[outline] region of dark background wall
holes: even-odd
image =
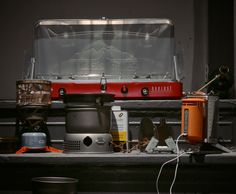
[[[236,75],[236,48],[235,50],[236,46],[236,36],[235,34],[234,36],[234,68],[235,66],[234,71],[234,75]],[[234,35],[235,33],[236,31],[236,19],[234,19],[233,23],[234,21]],[[234,10],[236,10],[236,1],[234,1]],[[233,19],[234,18],[236,18],[236,11],[234,11]],[[234,79],[234,88],[236,87],[236,79]],[[234,89],[234,93],[235,97],[236,95],[236,89]]]
[[[32,54],[33,26],[36,21],[42,19],[69,18],[100,18],[103,16],[110,18],[169,18],[174,22],[175,26],[176,47],[183,53],[184,65],[182,69],[183,76],[184,90],[189,91],[195,90],[201,87],[207,79],[207,69],[209,66],[211,71],[220,64],[230,64],[232,72],[234,67],[233,52],[233,6],[234,0],[220,0],[216,3],[212,0],[150,0],[146,1],[142,0],[71,0],[49,0],[45,1],[33,0],[35,1],[27,0],[22,1],[12,0],[2,0],[0,8],[1,29],[0,32],[0,54],[1,58],[0,67],[0,99],[15,99],[15,86],[16,80],[22,79],[22,75],[26,69],[26,62]]]
[[[220,90],[219,95],[222,98],[227,98],[228,96],[233,97],[233,87],[230,87],[233,85],[234,73],[234,2],[236,1],[231,0],[225,1],[221,0],[217,1],[212,0],[208,0],[208,44],[209,46],[208,53],[209,75],[211,78],[214,77],[219,68],[223,65],[228,67],[230,72],[226,75],[224,79],[222,78],[217,81],[210,86],[209,89],[214,88]]]

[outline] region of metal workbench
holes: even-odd
[[[31,178],[38,176],[64,176],[77,178],[79,180],[78,187],[78,193],[156,193],[155,181],[161,165],[168,160],[176,156],[173,154],[150,154],[134,152],[131,153],[86,154],[31,153],[23,154],[0,154],[0,194],[10,193],[30,193],[31,187]],[[236,152],[231,153],[215,154],[189,154],[183,155],[180,159],[180,164],[175,185],[173,191],[180,193],[207,193],[211,194],[220,193],[236,193],[236,178],[235,174],[236,170]],[[168,124],[175,128],[180,127],[180,110],[181,100],[154,101],[117,101],[112,104],[117,105],[121,105],[123,109],[128,110],[130,118],[129,125],[136,129],[140,122],[140,118],[147,116],[153,119],[155,124],[159,123],[159,117],[166,117]],[[227,131],[226,138],[221,141],[229,143],[231,147],[235,147],[235,134],[236,100],[220,100],[220,119],[219,123],[223,136]],[[53,102],[49,112],[48,126],[52,133],[54,143],[60,144],[63,139],[63,133],[59,134],[60,128],[64,128],[64,104],[61,102]],[[0,101],[0,133],[4,133],[8,130],[14,132],[15,126],[16,107],[14,101]],[[160,181],[160,187],[161,191],[168,192],[172,180],[175,167],[175,162],[168,164],[164,169]]]

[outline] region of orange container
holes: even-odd
[[[187,135],[187,139],[188,139],[190,143],[194,143],[201,142],[204,140],[205,136],[205,129],[204,125],[205,121],[205,113],[206,99],[202,97],[191,97],[182,100],[182,104],[181,113],[182,113],[181,118],[181,131],[182,135],[183,133]]]

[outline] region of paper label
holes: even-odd
[[[112,126],[111,133],[113,137],[113,141],[127,141],[128,139],[128,115],[127,111],[121,111],[113,110],[112,119]]]

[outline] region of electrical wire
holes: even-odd
[[[172,183],[170,187],[170,194],[172,194],[172,189],[174,185],[177,175],[178,168],[179,164],[179,156],[177,159],[177,161],[175,169],[174,177]],[[176,150],[177,154],[177,155],[178,157],[179,155],[180,154],[178,145],[179,141],[180,138],[186,134],[180,134],[176,141],[176,148],[177,152]]]
[[[172,159],[167,161],[168,162],[163,163],[159,171],[156,181],[156,186],[157,194],[160,194],[159,189],[159,180],[163,167],[167,164],[174,161],[178,158],[187,153],[185,152],[184,152],[180,154],[179,155]]]
[[[160,194],[159,189],[159,182],[160,176],[164,166],[169,163],[174,161],[177,160],[176,166],[175,169],[174,177],[172,183],[170,187],[170,194],[172,194],[172,189],[174,185],[176,179],[178,166],[179,162],[179,159],[182,155],[191,153],[193,152],[184,152],[180,154],[178,144],[180,138],[186,134],[182,134],[180,135],[179,135],[176,141],[176,145],[177,155],[176,157],[169,160],[162,164],[162,165],[159,171],[156,181],[156,188],[157,194]]]

